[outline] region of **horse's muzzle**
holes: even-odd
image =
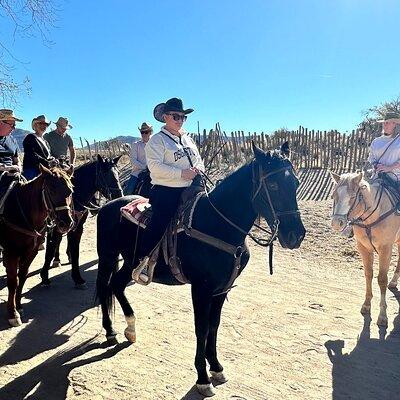
[[[348,222],[346,216],[338,215],[333,215],[332,218],[331,222],[331,226],[333,230],[341,232],[342,231],[346,228]]]

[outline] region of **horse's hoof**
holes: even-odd
[[[135,343],[136,341],[136,335],[135,328],[128,327],[126,328],[125,329],[124,334],[127,340],[131,343]]]
[[[10,326],[15,327],[21,326],[22,324],[21,318],[18,315],[18,317],[10,319],[8,319],[8,321],[10,325]]]
[[[395,282],[390,282],[388,286],[389,289],[395,289],[397,287],[397,283]]]
[[[208,384],[196,384],[198,392],[202,395],[206,397],[211,397],[215,395],[216,393],[215,389],[212,383]]]
[[[371,314],[371,306],[366,306],[364,305],[362,306],[360,311],[362,315],[367,315]]]
[[[58,261],[53,261],[52,266],[51,264],[51,268],[59,268],[61,267],[61,263],[58,259]]]
[[[75,283],[75,289],[81,290],[85,290],[89,288],[88,287],[85,281],[82,283]]]
[[[108,346],[112,346],[117,344],[119,343],[117,337],[117,335],[116,334],[112,334],[110,335],[106,335],[106,339],[107,343]]]
[[[210,373],[213,379],[219,383],[226,383],[228,380],[224,372],[222,371],[220,372],[210,371]]]
[[[377,321],[377,325],[380,327],[387,327],[388,325],[388,321],[387,317],[379,316]]]
[[[43,279],[42,277],[41,285],[44,286],[49,287],[51,284],[51,280],[47,278],[48,279]]]

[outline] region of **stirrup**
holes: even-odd
[[[137,267],[133,270],[132,275],[132,279],[137,283],[145,286],[149,284],[150,282],[149,276],[147,274],[147,269],[149,261],[149,257],[147,256],[142,259]]]

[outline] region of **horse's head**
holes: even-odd
[[[280,243],[283,247],[292,249],[299,247],[304,237],[306,232],[301,219],[297,203],[296,194],[299,182],[295,174],[291,163],[288,158],[290,150],[288,142],[285,142],[279,150],[265,152],[253,144],[253,149],[255,160],[253,163],[253,206],[257,214],[263,216],[272,230],[278,229],[278,236]]]
[[[43,178],[43,200],[49,216],[53,221],[58,231],[63,234],[69,231],[73,225],[73,221],[71,209],[72,196],[73,188],[69,174],[65,171],[58,167],[54,167],[50,169],[40,166],[41,174]]]
[[[332,196],[334,201],[333,206],[332,220],[331,224],[333,229],[340,232],[345,236],[349,236],[351,232],[351,228],[347,225],[349,221],[355,219],[362,214],[366,210],[371,207],[373,200],[370,190],[370,185],[363,178],[363,173],[347,173],[340,175],[331,172],[331,176],[335,183],[335,185]]]
[[[123,196],[122,188],[119,180],[117,164],[121,156],[114,158],[106,158],[99,155],[97,157],[96,182],[96,189],[101,192],[103,196],[109,199],[113,199],[118,198]]]

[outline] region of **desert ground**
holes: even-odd
[[[219,356],[230,381],[217,387],[216,399],[245,400],[338,399],[400,399],[400,342],[399,291],[388,292],[389,329],[379,331],[376,324],[379,308],[379,289],[375,278],[371,321],[359,313],[364,295],[364,275],[353,239],[345,239],[332,232],[329,225],[331,201],[316,202],[308,201],[299,203],[307,233],[301,249],[291,251],[275,246],[274,275],[268,275],[267,251],[251,242],[251,260],[229,295],[229,300],[224,306],[219,336]],[[22,327],[10,328],[7,323],[5,305],[7,293],[4,267],[0,267],[0,400],[30,399],[51,400],[109,400],[202,399],[194,387],[196,376],[194,365],[195,339],[189,286],[169,287],[153,284],[147,287],[129,285],[127,292],[137,315],[137,343],[129,344],[123,336],[125,324],[122,312],[117,304],[115,311],[115,326],[120,333],[118,345],[106,347],[100,312],[94,303],[94,292],[97,269],[96,239],[96,218],[91,218],[86,225],[80,253],[82,269],[88,282],[88,289],[84,291],[74,289],[67,264],[51,270],[52,287],[41,287],[38,273],[43,261],[44,251],[33,262],[24,292],[25,313]],[[63,263],[67,259],[63,251]]]

